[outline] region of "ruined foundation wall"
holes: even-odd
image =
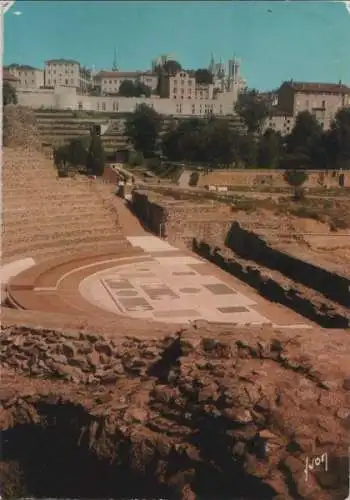
[[[207,174],[201,174],[197,186],[202,187],[209,185],[235,187],[239,186],[246,187],[254,187],[258,186],[287,188],[288,186],[283,177],[284,175],[284,170],[260,170],[256,169],[242,170],[231,169],[227,170],[214,171]],[[350,171],[318,170],[308,171],[308,179],[303,186],[311,188],[324,187],[334,188],[345,187],[350,187]]]
[[[273,248],[261,237],[255,233],[241,227],[236,221],[232,225],[227,235],[226,246],[242,257],[256,262],[268,268],[276,270],[296,281],[323,294],[327,297],[344,306],[349,306],[349,294],[350,280],[346,277],[327,270],[293,256],[284,251]]]

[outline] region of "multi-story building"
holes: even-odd
[[[287,115],[295,117],[302,111],[308,111],[313,114],[325,129],[329,128],[330,124],[338,110],[350,104],[350,88],[340,82],[338,84],[330,83],[317,83],[295,82],[292,80],[282,84],[278,91],[278,108],[280,115]]]
[[[86,92],[91,84],[91,72],[85,68],[81,66],[79,62],[74,60],[58,59],[45,61],[45,86],[52,87],[69,87],[76,88],[79,92],[84,93]]]
[[[3,82],[7,82],[9,84],[13,87],[17,89],[19,85],[19,79],[11,73],[5,68],[3,68]]]
[[[191,99],[213,99],[214,85],[212,84],[198,84],[196,81],[195,76],[193,71],[188,71],[182,70],[174,74],[165,75],[161,78],[160,93],[160,97],[165,98],[169,98],[178,100]]]
[[[17,78],[17,88],[24,89],[38,89],[44,86],[44,71],[40,69],[27,65],[12,64],[6,67],[6,68],[13,76]]]
[[[95,75],[94,80],[94,85],[100,89],[100,95],[118,94],[121,83],[125,80],[128,80],[134,83],[141,82],[148,86],[151,90],[155,90],[157,86],[158,80],[158,76],[150,72],[132,72],[110,71],[101,71]]]
[[[155,91],[157,89],[158,81],[158,75],[152,71],[147,71],[142,73],[141,73],[139,77],[140,82],[150,87],[151,91]]]

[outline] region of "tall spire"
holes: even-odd
[[[112,71],[118,71],[117,62],[117,53],[115,48],[114,50],[114,57],[113,62]]]
[[[214,53],[211,53],[211,57],[210,61],[209,68],[208,68],[211,73],[214,73],[215,65],[215,60],[213,54]]]

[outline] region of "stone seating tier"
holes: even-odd
[[[108,231],[118,235],[119,226],[111,220],[105,216],[99,219],[93,218],[90,220],[78,220],[72,221],[68,218],[64,221],[60,220],[60,224],[53,224],[53,222],[43,220],[43,222],[38,221],[26,223],[26,222],[13,224],[8,223],[3,225],[3,240],[10,243],[18,242],[29,239],[40,241],[44,238],[48,238],[54,234],[63,235],[77,232],[96,233],[96,230],[92,230],[92,226],[98,228],[99,233]]]
[[[107,233],[99,235],[83,236],[79,238],[59,239],[42,242],[40,245],[36,242],[19,245],[8,248],[4,247],[2,251],[2,258],[4,262],[9,262],[12,260],[27,257],[32,257],[35,259],[41,257],[46,260],[50,256],[56,257],[63,254],[74,253],[80,251],[85,251],[89,249],[96,250],[107,243],[113,245],[116,250],[120,249],[131,248],[129,243],[123,236]]]
[[[16,308],[27,309],[38,311],[71,314],[75,315],[81,313],[89,317],[101,318],[105,319],[106,317],[115,318],[115,314],[104,311],[85,300],[79,293],[79,285],[80,281],[91,274],[109,267],[112,261],[117,266],[125,263],[125,259],[129,262],[138,262],[144,258],[144,253],[140,249],[132,248],[127,251],[117,250],[108,248],[101,252],[87,253],[75,256],[57,258],[40,264],[20,273],[9,282],[7,289],[9,302]]]

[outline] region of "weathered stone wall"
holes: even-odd
[[[55,379],[63,379],[78,384],[112,384],[124,377],[144,375],[151,364],[158,360],[162,348],[157,340],[147,342],[147,349],[142,341],[125,340],[121,341],[105,339],[98,335],[81,333],[67,332],[63,335],[57,335],[57,331],[45,329],[36,330],[26,327],[4,328],[1,333],[1,341],[0,358],[2,366],[12,368],[19,372],[28,372],[35,377]]]
[[[167,237],[168,241],[173,244],[185,245],[190,247],[192,244],[192,239],[199,236],[204,239],[216,236],[220,238],[220,242],[224,240],[232,222],[231,213],[231,208],[227,205],[212,202],[208,203],[191,203],[180,200],[175,200],[167,199],[152,192],[138,190],[133,192],[133,197],[132,206],[135,213],[144,224],[155,234],[160,236]]]
[[[347,309],[332,303],[325,297],[312,292],[311,295],[309,289],[287,278],[281,273],[267,269],[253,262],[240,258],[233,252],[227,249],[216,246],[215,241],[211,244],[199,239],[193,239],[192,249],[201,256],[213,263],[225,271],[238,278],[257,290],[261,295],[269,300],[283,305],[306,317],[325,328],[347,328],[349,324],[349,317]]]
[[[258,186],[284,188],[289,186],[283,179],[284,170],[267,170],[249,169],[241,170],[231,169],[225,170],[214,171],[207,174],[200,174],[197,186],[202,187],[211,185],[218,186],[230,186],[235,187],[239,186],[246,187],[254,187]],[[322,187],[332,187],[336,188],[341,186],[350,187],[350,170],[342,171],[313,170],[308,172],[309,177],[304,186],[309,188]]]
[[[162,230],[162,227],[165,223],[167,219],[167,211],[165,207],[155,200],[151,200],[147,191],[134,191],[132,195],[132,209],[137,216],[144,225],[151,231],[158,236]]]
[[[350,281],[347,277],[339,275],[293,256],[284,251],[273,248],[261,237],[255,233],[241,227],[238,222],[234,222],[231,227],[227,235],[226,243],[227,247],[231,249],[238,255],[242,257],[256,262],[271,269],[275,269],[294,280],[318,291],[336,302],[345,306],[350,306],[349,292]]]

